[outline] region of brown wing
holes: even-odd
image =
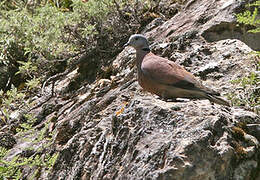
[[[189,89],[201,91],[204,91],[211,94],[219,94],[203,86],[192,74],[188,72],[182,67],[178,65],[173,62],[166,59],[152,54],[144,58],[143,62],[142,63],[141,69],[145,76],[159,83],[176,87],[184,89]]]

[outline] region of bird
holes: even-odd
[[[145,90],[160,97],[165,100],[172,99],[170,100],[177,101],[176,98],[197,99],[208,99],[210,102],[226,106],[230,106],[229,102],[219,97],[221,94],[203,85],[194,75],[187,71],[181,66],[172,61],[162,57],[156,55],[152,53],[149,47],[149,43],[147,39],[144,35],[140,34],[134,34],[130,36],[128,42],[123,47],[132,46],[136,50],[136,54],[137,76],[138,84]]]

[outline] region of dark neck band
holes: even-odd
[[[150,52],[150,49],[148,48],[144,48],[141,50],[148,52]]]

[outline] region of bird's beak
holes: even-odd
[[[128,45],[129,47],[129,42],[125,43],[127,44],[124,44],[123,48],[127,47]]]

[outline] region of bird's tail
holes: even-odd
[[[229,102],[225,100],[214,95],[211,95],[207,94],[207,99],[212,102],[218,104],[228,106],[230,107],[231,106]]]

